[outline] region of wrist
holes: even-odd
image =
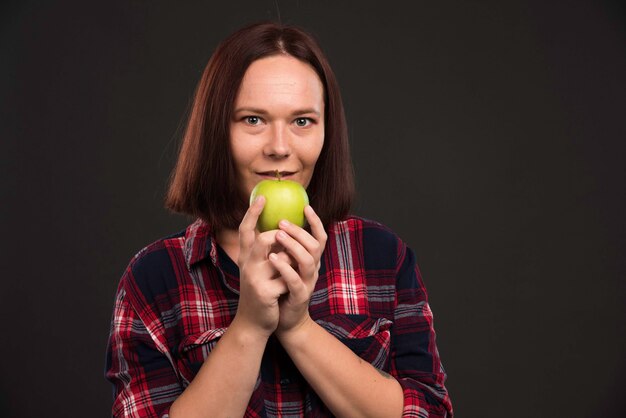
[[[247,322],[236,315],[228,328],[227,332],[236,336],[240,344],[247,346],[258,343],[265,345],[272,333],[271,331]]]
[[[305,319],[295,326],[288,329],[277,329],[275,334],[285,349],[286,348],[297,348],[307,344],[310,339],[315,327],[318,326],[308,314]]]

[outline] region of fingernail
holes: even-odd
[[[253,206],[259,206],[259,202],[263,196],[260,195],[260,196],[255,197],[255,198],[252,202],[250,206],[252,207]]]
[[[277,234],[278,238],[286,238],[287,236],[287,234],[285,232],[281,231],[280,230]]]
[[[277,260],[278,256],[274,253],[270,253],[269,255],[269,259],[273,260],[273,261]]]
[[[284,227],[287,227],[291,224],[286,220],[281,220],[279,224]]]

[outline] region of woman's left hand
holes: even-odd
[[[298,328],[310,319],[308,308],[310,299],[317,282],[321,256],[325,248],[327,237],[323,224],[311,206],[307,206],[304,212],[311,229],[311,234],[296,225],[283,221],[278,225],[281,231],[277,233],[276,238],[293,261],[294,267],[283,257],[279,257],[274,254],[270,254],[269,260],[278,271],[288,288],[289,293],[282,296],[279,302],[279,323],[276,332],[278,336],[288,333],[293,330]]]

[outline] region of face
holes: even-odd
[[[281,173],[281,178],[299,182],[306,188],[311,180],[316,162],[321,152],[324,141],[324,92],[322,83],[314,69],[308,64],[290,56],[281,54],[260,59],[251,63],[244,76],[234,106],[233,118],[230,124],[230,144],[235,165],[238,185],[240,190],[247,199],[255,185],[261,180],[274,178],[277,170]]]

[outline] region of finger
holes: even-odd
[[[255,295],[255,299],[262,301],[268,301],[277,299],[282,295],[289,293],[289,289],[278,271],[270,261],[266,261],[267,267],[265,276],[264,274],[264,279],[258,280],[260,277],[256,277],[257,281],[246,291],[248,292],[252,291]],[[249,290],[253,288],[255,290]],[[245,289],[241,289],[242,292]]]
[[[278,271],[290,294],[297,298],[306,293],[306,287],[303,281],[299,275],[290,265],[279,258],[274,252],[269,255],[269,260]]]
[[[286,252],[296,260],[299,264],[306,263],[309,259],[313,260],[313,255],[309,251],[303,244],[284,230],[278,230],[276,234],[276,239],[279,245],[283,247]],[[298,232],[303,232],[308,235],[305,231],[300,230],[298,231],[294,229],[296,236],[299,236]],[[308,239],[314,239],[309,236]],[[308,238],[303,237],[305,241]]]
[[[272,295],[276,296],[277,300],[281,296],[289,293],[289,288],[285,281],[280,279],[272,279],[267,284],[267,291]]]
[[[284,220],[279,223],[279,228],[287,233],[296,240],[311,254],[318,259],[325,246],[325,231],[324,233],[324,241],[320,242],[318,239],[302,228],[297,226]]]
[[[284,231],[277,231],[276,238],[289,254],[294,258],[298,265],[298,269],[302,276],[303,277],[310,277],[315,271],[316,257],[299,242]],[[300,229],[303,232],[308,235],[308,233]],[[309,238],[314,240],[310,235]]]
[[[267,260],[268,256],[278,245],[276,237],[278,230],[271,230],[259,234],[255,237],[251,247],[250,253],[250,257],[255,260],[260,261]]]
[[[280,251],[273,251],[271,252],[276,253],[280,260],[290,265],[294,268],[297,267],[297,262],[288,254],[284,250]]]
[[[240,248],[249,248],[254,242],[256,225],[265,203],[265,196],[259,195],[246,212],[242,221],[239,227]]]
[[[280,277],[280,273],[274,266],[272,262],[266,259],[254,264],[258,264],[253,269],[253,273],[248,272],[247,266],[241,270],[240,279],[241,283],[240,292],[244,293],[244,283],[249,287],[259,288],[259,286],[263,288],[267,287],[269,283],[273,282]],[[283,293],[287,292],[286,288]],[[251,264],[249,261],[247,264]]]
[[[311,228],[311,233],[317,240],[320,244],[323,250],[326,244],[327,238],[327,234],[324,227],[323,223],[314,210],[309,204],[305,208],[304,212],[308,222]]]

